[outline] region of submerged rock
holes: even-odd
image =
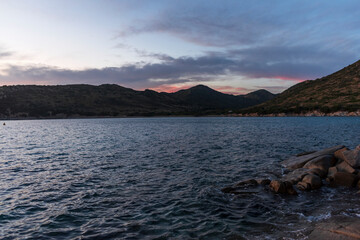
[[[309,238],[311,240],[349,240],[360,239],[360,218],[344,217],[340,218],[335,218],[328,221],[322,223],[318,223],[315,227],[315,229],[310,233]]]
[[[273,192],[278,193],[286,193],[286,186],[283,181],[277,180],[272,180],[270,183],[269,187]]]
[[[293,170],[298,168],[302,168],[305,164],[311,160],[320,156],[333,154],[338,150],[344,148],[344,146],[343,145],[339,145],[337,146],[336,146],[319,151],[312,153],[300,156],[295,156],[288,159],[282,162],[282,165],[287,168]]]
[[[309,183],[303,182],[298,182],[296,186],[298,189],[302,191],[306,191],[311,189],[311,185]]]
[[[271,181],[270,179],[258,179],[256,180],[259,185],[269,185]]]
[[[278,180],[272,180],[270,183],[269,187],[273,192],[281,194],[297,195],[297,193],[295,189],[293,188],[293,184],[290,182],[285,181],[285,182]]]

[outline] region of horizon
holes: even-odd
[[[236,1],[208,2],[200,0],[194,1],[177,1],[169,2],[160,0],[148,2],[143,0],[129,1],[84,1],[56,0],[52,1],[38,0],[7,1],[0,0],[0,26],[2,33],[0,44],[0,85],[54,85],[87,84],[91,85],[114,84],[137,90],[150,89],[159,92],[174,92],[202,84],[223,93],[238,95],[264,89],[272,93],[279,93],[296,84],[305,80],[313,80],[330,74],[358,60],[360,55],[360,31],[357,27],[360,22],[356,17],[360,12],[360,3],[356,1],[327,1],[323,3],[289,1],[257,2]]]

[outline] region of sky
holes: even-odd
[[[253,0],[190,0],[54,0],[0,0],[0,85],[36,84],[41,85],[85,84],[115,84],[139,90],[149,89],[170,92],[200,84],[204,84],[217,90],[233,94],[243,94],[262,88],[274,93],[281,92],[289,87],[302,81],[316,79],[332,73],[360,59],[360,1],[304,0]]]

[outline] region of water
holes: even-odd
[[[335,215],[360,216],[359,196],[354,189],[335,189],[327,187],[312,192],[302,193],[298,196],[277,196],[264,189],[258,189],[259,193],[237,196],[221,193],[220,188],[243,179],[265,177],[273,178],[281,175],[280,161],[295,153],[342,144],[352,148],[360,143],[360,118],[155,118],[9,121],[0,130],[0,239],[282,239],[300,239],[306,237],[315,223]]]

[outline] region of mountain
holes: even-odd
[[[200,85],[173,93],[160,93],[150,90],[138,91],[113,84],[106,84],[98,86],[88,85],[80,84],[82,85],[69,85],[49,86],[27,85],[6,86],[0,87],[0,118],[53,118],[76,117],[105,116],[143,116],[166,115],[197,115],[222,113],[232,110],[237,110],[261,103],[273,97],[274,95],[264,90],[257,91],[249,94],[236,96],[222,93],[205,86]]]
[[[325,113],[331,113],[339,111],[353,112],[359,110],[360,110],[360,60],[332,74],[316,80],[308,80],[295,85],[286,90],[271,100],[262,104],[243,110],[242,113],[257,113],[261,114],[284,113],[305,113],[315,111],[319,111]]]

